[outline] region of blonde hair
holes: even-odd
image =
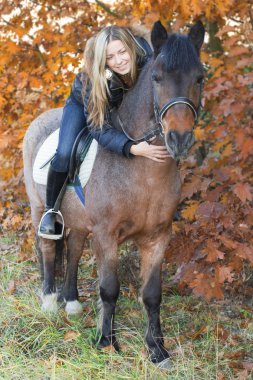
[[[83,60],[82,70],[81,70],[83,74],[82,77],[82,90],[83,98],[85,97],[87,85],[88,85],[89,79],[91,76],[94,58],[94,47],[95,37],[97,36],[92,36],[87,40],[84,51]]]
[[[89,119],[93,127],[102,127],[104,123],[106,108],[108,104],[108,98],[109,90],[107,80],[105,75],[106,63],[106,50],[109,42],[116,40],[120,40],[131,57],[131,65],[130,74],[132,83],[135,83],[137,76],[137,59],[145,54],[144,50],[140,47],[129,30],[114,26],[105,27],[105,28],[98,33],[94,42],[93,49],[94,54],[93,59],[93,63],[91,75],[91,92],[88,105]]]

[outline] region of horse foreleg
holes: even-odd
[[[146,335],[146,340],[152,363],[159,363],[169,357],[168,353],[164,347],[163,335],[162,334],[160,322],[161,285],[161,269],[165,251],[169,241],[168,231],[166,234],[160,235],[154,240],[147,241],[146,239],[138,243],[141,255],[141,271],[142,287],[141,291],[142,299],[148,315],[148,325]]]
[[[55,264],[56,250],[55,241],[41,238],[40,241],[40,245],[42,253],[43,261],[43,269],[44,277],[42,289],[42,296],[41,294],[42,302],[42,310],[51,313],[56,313],[58,309],[57,304],[57,296],[55,284]]]
[[[78,300],[77,280],[78,268],[79,261],[81,257],[83,250],[85,239],[87,234],[84,234],[84,232],[70,231],[68,238],[67,245],[67,263],[66,276],[63,291],[63,296],[66,302],[66,306],[65,309],[68,315],[77,315],[81,313],[83,309],[81,304]]]
[[[115,309],[120,287],[117,270],[118,270],[117,243],[114,241],[109,241],[107,235],[107,238],[100,241],[94,234],[93,249],[96,255],[99,275],[99,282],[100,304],[98,330],[98,339],[95,346],[99,349],[112,345],[113,345],[116,350],[120,350],[119,349],[114,328],[114,321]]]

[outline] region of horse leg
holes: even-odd
[[[108,234],[104,239],[104,234],[100,234],[102,240],[99,240],[94,234],[93,245],[93,249],[96,255],[99,275],[99,289],[100,297],[99,304],[100,310],[99,310],[98,333],[98,339],[95,346],[99,349],[112,345],[118,352],[119,348],[116,338],[114,323],[115,310],[117,299],[119,294],[120,286],[118,278],[118,268],[117,245],[116,241],[109,240]]]
[[[142,299],[148,315],[148,325],[146,333],[146,340],[152,363],[159,363],[168,358],[169,357],[168,353],[164,347],[163,335],[161,330],[160,319],[161,288],[161,271],[164,254],[169,241],[168,231],[154,240],[142,239],[144,240],[137,242],[141,256],[141,271],[142,287],[141,291]]]
[[[78,300],[77,280],[78,268],[79,261],[82,255],[85,239],[87,234],[83,232],[79,232],[71,230],[68,237],[67,244],[67,263],[66,276],[63,291],[63,296],[66,302],[66,306],[65,309],[68,315],[77,315],[82,313],[83,309],[82,305]]]
[[[42,302],[42,310],[49,313],[56,313],[58,309],[57,304],[57,296],[55,284],[55,264],[56,250],[55,241],[41,238],[40,243],[42,253],[43,261],[43,269],[44,277],[42,289],[42,296],[41,294]]]

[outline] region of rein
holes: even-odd
[[[200,110],[202,106],[201,103],[201,98],[203,85],[201,82],[200,88],[200,92],[198,105],[197,108],[190,99],[186,97],[175,97],[171,99],[166,103],[159,109],[157,97],[153,87],[153,104],[154,110],[155,122],[154,126],[158,125],[158,127],[150,130],[145,133],[142,138],[134,139],[126,132],[123,122],[118,114],[118,120],[121,128],[124,133],[128,139],[134,142],[140,142],[145,141],[147,142],[154,137],[160,136],[164,139],[165,136],[163,122],[163,118],[168,109],[169,109],[175,105],[180,104],[184,104],[188,106],[191,110],[193,114],[194,118],[194,124],[193,129],[198,121]]]

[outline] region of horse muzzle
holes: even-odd
[[[172,130],[167,133],[165,141],[168,152],[171,154],[174,159],[177,159],[183,157],[184,159],[187,155],[189,150],[192,146],[193,145],[195,140],[193,131],[188,131],[181,134],[174,130]]]

